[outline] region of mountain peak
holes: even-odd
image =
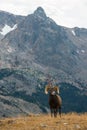
[[[40,16],[46,18],[46,14],[43,8],[42,7],[38,7],[35,11],[34,13],[36,16]]]

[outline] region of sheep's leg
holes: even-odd
[[[49,109],[51,110],[51,118],[53,115],[53,109]]]
[[[61,118],[61,107],[59,107],[59,114]]]
[[[54,109],[54,117],[57,117],[57,109]]]

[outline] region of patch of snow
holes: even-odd
[[[85,50],[81,50],[82,53],[85,53]]]
[[[85,50],[77,50],[77,52],[78,54],[85,53]]]
[[[7,33],[17,28],[17,24],[15,24],[12,28],[9,26],[5,24],[5,25],[1,32],[0,32],[2,35],[6,35]]]
[[[80,52],[78,49],[77,51],[78,55]]]
[[[76,36],[75,31],[73,30],[71,31],[74,36]]]
[[[7,51],[10,53],[14,51],[14,49],[9,46],[8,47]]]
[[[17,24],[15,24],[12,29],[13,30],[15,30],[17,28]]]

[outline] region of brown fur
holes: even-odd
[[[57,117],[57,112],[59,109],[60,118],[61,116],[61,109],[62,101],[61,97],[56,93],[60,91],[56,91],[60,89],[56,86],[57,87],[52,87],[46,86],[45,91],[46,93],[49,92],[49,104],[51,112],[51,116],[55,115],[53,116],[56,117]]]

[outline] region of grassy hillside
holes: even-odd
[[[20,116],[13,118],[4,118],[0,119],[0,130],[87,130],[87,113],[81,114],[73,113],[70,113],[66,114],[62,114],[62,115],[61,119],[59,116],[56,118],[50,118],[52,117],[48,114],[49,115],[41,115],[43,114],[38,115],[34,115],[32,114],[25,117],[26,116]]]

